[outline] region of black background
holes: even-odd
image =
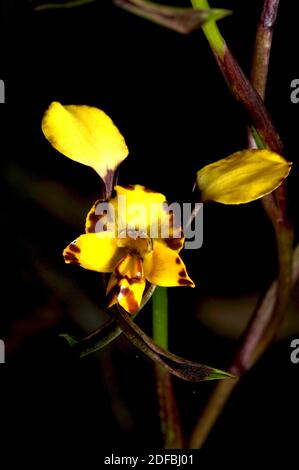
[[[163,192],[170,201],[189,201],[197,170],[206,164],[246,147],[246,120],[239,105],[235,103],[220,74],[201,32],[183,36],[121,11],[107,0],[76,9],[34,12],[30,1],[2,1],[1,76],[6,86],[6,104],[1,105],[1,163],[3,167],[1,217],[1,336],[7,343],[7,362],[0,370],[8,395],[4,403],[8,416],[4,435],[17,448],[28,441],[26,456],[30,462],[37,448],[51,454],[61,448],[70,455],[96,456],[99,449],[158,448],[162,446],[154,387],[152,365],[123,340],[98,355],[81,360],[72,356],[59,334],[65,332],[80,335],[84,333],[73,320],[68,296],[77,296],[71,288],[66,297],[41,279],[38,266],[50,267],[79,286],[95,302],[102,302],[97,274],[64,266],[61,254],[62,248],[83,231],[85,213],[97,197],[99,182],[91,170],[58,156],[45,140],[40,129],[41,117],[50,102],[56,100],[66,104],[87,104],[101,107],[112,117],[126,139],[131,154],[121,167],[119,184],[138,183]],[[245,206],[231,207],[211,204],[204,211],[204,247],[196,252],[186,252],[184,257],[192,276],[200,287],[196,290],[176,289],[170,292],[170,349],[183,356],[223,368],[227,368],[236,348],[236,342],[216,334],[199,322],[196,313],[198,300],[207,296],[241,297],[251,293],[262,293],[276,275],[275,247],[271,228],[259,201]],[[290,336],[276,343],[237,389],[206,445],[211,451],[225,445],[227,449],[245,448],[252,451],[268,444],[279,449],[283,441],[292,451],[295,437],[292,426],[298,418],[298,367],[290,363],[290,341]],[[297,18],[293,1],[282,1],[274,38],[267,96],[267,104],[284,141],[288,158],[294,162],[290,183],[291,211],[297,229],[298,174],[297,165],[299,107],[290,102],[290,82],[299,76]],[[234,15],[221,22],[221,28],[231,48],[245,71],[249,72],[256,25],[263,2],[223,0],[211,5],[233,9]],[[174,380],[187,437],[212,388],[212,384],[191,384]],[[62,202],[52,185],[57,182],[74,196],[73,213],[78,202],[78,217],[68,224],[56,214]],[[146,308],[138,323],[150,334],[150,310]]]

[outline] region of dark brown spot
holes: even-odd
[[[144,188],[144,192],[151,193],[155,193],[157,192],[153,190],[148,188]]]
[[[133,277],[129,277],[128,275],[120,273],[120,269],[119,269],[123,261],[122,259],[114,269],[114,274],[118,282],[123,279],[126,279],[130,285],[141,282],[144,278],[143,267],[142,262],[142,258],[138,257],[137,260],[137,272],[140,273]]]
[[[137,283],[139,283],[141,279],[139,275],[139,277],[136,276],[136,277],[129,278],[128,276],[124,276],[124,277],[128,282],[131,285]]]
[[[75,264],[79,265],[80,264],[78,260],[75,256],[70,253],[71,254],[65,254],[64,256],[64,260],[69,262],[71,264]]]
[[[169,239],[165,239],[165,243],[166,243],[168,247],[174,250],[175,250],[179,249],[182,245],[182,240],[179,238],[167,238]]]
[[[187,279],[179,279],[178,282],[180,285],[187,285],[185,286],[189,285],[189,286],[194,284],[189,280]]]
[[[70,244],[69,246],[69,250],[75,253],[80,253],[80,248],[75,244]]]
[[[77,260],[77,257],[73,254],[68,252],[68,254],[67,252],[64,256],[64,259],[69,261],[75,259],[73,260]]]
[[[130,190],[134,190],[135,186],[132,184],[127,184],[129,185],[121,186],[125,189]]]
[[[122,275],[118,273],[115,272],[116,278],[117,276],[118,281],[122,279],[126,279],[130,285],[132,285],[136,283],[139,283],[142,279],[142,275],[137,276],[133,277],[129,277],[126,275]]]
[[[176,259],[176,264],[180,264],[181,262],[180,258],[178,256]]]
[[[179,276],[183,278],[187,277],[187,275],[184,269],[183,269],[179,272]]]
[[[107,231],[108,229],[107,224],[104,224],[103,227],[103,231]]]
[[[102,215],[96,215],[94,211],[93,213],[90,213],[88,217],[88,219],[90,222],[94,222],[102,217]]]
[[[122,295],[127,296],[129,294],[130,290],[128,287],[122,287],[121,290]]]
[[[137,312],[139,307],[137,301],[135,300],[134,293],[127,287],[123,287],[125,288],[121,288],[121,294],[125,296],[129,311],[130,314],[134,314]]]

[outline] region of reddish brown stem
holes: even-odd
[[[170,373],[162,367],[157,364],[155,366],[155,370],[157,389],[157,393],[159,404],[160,420],[165,449],[183,449],[184,445],[181,422],[180,419],[176,401],[172,384],[172,378]]]
[[[279,274],[278,279],[272,286],[254,313],[250,322],[244,334],[242,343],[230,368],[231,372],[238,376],[238,381],[224,381],[217,384],[208,402],[206,407],[195,428],[190,441],[190,448],[197,448],[203,445],[218,417],[242,375],[256,362],[275,336],[285,314],[292,282],[291,275],[292,259],[293,231],[287,216],[287,198],[285,185],[282,185],[274,194],[264,199],[264,207],[272,222],[275,230],[279,265]],[[269,118],[261,101],[264,97],[267,78],[273,30],[279,4],[279,0],[265,0],[257,34],[252,73],[252,80],[257,90],[254,92],[246,77],[228,50],[226,50],[223,59],[216,55],[217,61],[235,97],[243,103],[250,115],[262,140],[272,151],[282,154],[282,145],[279,137],[271,123],[269,129],[265,129]],[[256,103],[257,109],[253,109]]]

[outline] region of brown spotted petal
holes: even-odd
[[[116,228],[114,224],[114,215],[112,207],[105,201],[101,200],[97,200],[92,207],[88,213],[86,217],[85,228],[85,233],[98,233],[104,231],[112,231],[115,233]]]
[[[140,185],[134,185],[120,186],[118,185],[114,187],[115,195],[110,201],[110,202],[114,209],[115,219],[121,232],[123,228],[133,229],[146,233],[149,237],[153,237],[153,224],[158,232],[162,222],[161,221],[163,216],[165,218],[164,206],[162,205],[167,201],[164,195],[148,189]]]
[[[163,242],[155,240],[153,246],[153,251],[152,251],[144,256],[143,264],[145,277],[148,281],[155,285],[167,287],[184,286],[196,287],[188,274],[184,263],[176,251],[173,250],[166,246]]]
[[[181,221],[180,217],[181,211],[179,206],[177,206],[178,212],[177,212],[175,207],[171,204],[170,206],[168,203],[164,205],[165,218],[162,218],[162,223],[164,226],[164,228],[162,224],[162,239],[165,244],[171,249],[179,252],[183,247],[185,239],[183,231],[181,225]]]
[[[107,293],[109,301],[109,307],[118,302],[125,310],[131,314],[135,314],[138,310],[141,304],[146,282],[145,280],[143,267],[141,258],[137,255],[127,254],[117,265],[109,281],[107,289]]]
[[[112,238],[106,235],[106,233],[98,234],[92,233],[94,234],[86,234],[82,235],[64,249],[63,254],[66,264],[77,264],[87,269],[88,269],[100,272],[112,272],[119,261],[124,255],[124,250],[118,247],[115,238]]]

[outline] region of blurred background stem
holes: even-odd
[[[53,3],[49,2],[49,3],[38,5],[33,9],[36,11],[48,10],[57,9],[64,9],[78,7],[92,3],[96,1],[97,0],[74,0],[70,1],[67,1],[63,3]]]
[[[165,368],[155,363],[155,374],[161,426],[164,442],[164,448],[168,449],[183,448],[183,438],[181,425],[176,401],[173,389],[171,375]],[[165,349],[168,349],[168,297],[166,288],[157,287],[152,297],[153,329],[153,338],[156,343]]]
[[[192,448],[199,448],[203,445],[241,376],[254,365],[274,338],[286,312],[292,281],[293,230],[287,216],[287,202],[286,187],[283,185],[272,194],[264,198],[263,205],[274,227],[277,245],[279,272],[277,282],[271,287],[262,301],[257,307],[243,336],[240,347],[230,368],[231,372],[238,376],[238,381],[222,381],[217,383],[202,415],[195,426],[189,445]],[[260,97],[264,100],[268,72],[273,30],[279,4],[279,0],[265,0],[259,24],[258,24],[251,77],[252,83]],[[220,33],[214,21],[202,28],[215,55],[218,63],[234,95],[238,99],[246,106],[250,108],[250,99],[252,95],[250,83],[246,98],[246,80],[234,58],[230,54],[222,37],[222,43],[219,37]],[[265,132],[260,133],[265,146],[276,152],[282,153],[282,146],[278,134],[274,135],[271,130],[269,141]],[[221,61],[228,52],[230,56],[230,62],[234,68],[234,74],[230,73],[226,67],[221,67]],[[191,0],[194,7],[209,8],[209,3],[205,0]],[[250,140],[250,146],[256,146],[251,135]],[[238,92],[240,87],[242,97]],[[253,120],[254,126],[257,123]],[[250,116],[254,118],[254,113]]]

